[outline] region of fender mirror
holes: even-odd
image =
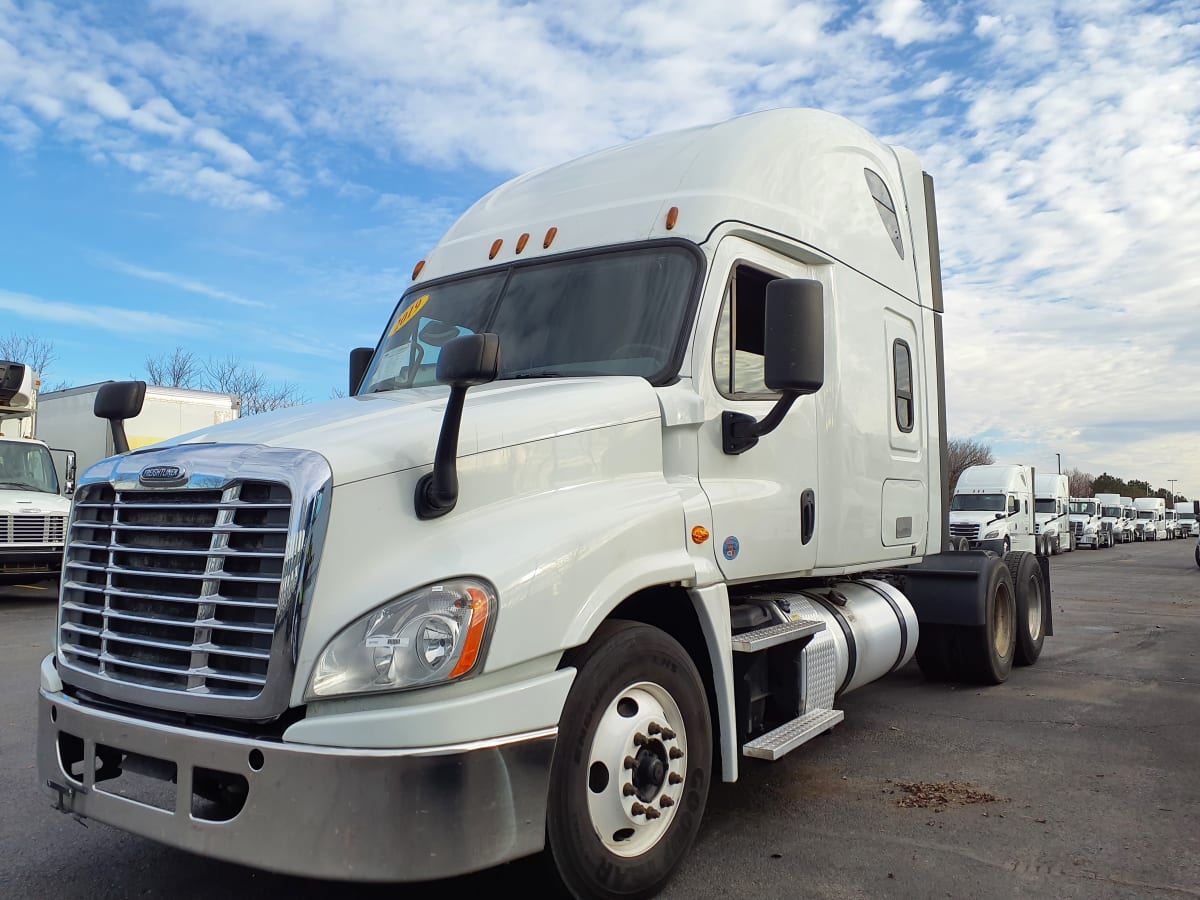
[[[144,401],[147,386],[145,381],[127,381],[123,382],[108,382],[99,388],[94,401],[93,412],[96,417],[109,420],[115,453],[122,454],[129,452],[129,446],[124,427],[124,420],[136,417],[141,411]]]

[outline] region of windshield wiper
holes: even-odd
[[[26,490],[42,492],[45,490],[35,485],[19,482],[0,482],[0,488],[12,488],[20,490]]]
[[[526,372],[510,374],[501,376],[499,380],[517,380],[541,378],[553,378],[566,377],[562,373],[551,371],[537,371],[535,372]]]

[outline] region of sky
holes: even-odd
[[[0,1],[0,333],[52,340],[56,358],[45,374],[49,387],[145,376],[145,360],[183,348],[203,357],[235,357],[317,401],[345,388],[349,349],[375,344],[416,263],[475,198],[517,174],[650,134],[784,105],[827,108],[916,153],[936,182],[943,269],[949,433],[989,443],[997,460],[1135,478],[1200,498],[1200,3],[1113,0],[864,0],[860,2],[761,0],[452,0],[123,0],[89,3]]]

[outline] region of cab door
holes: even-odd
[[[715,558],[727,580],[738,581],[811,570],[816,562],[817,522],[834,510],[824,508],[818,487],[816,396],[800,396],[778,427],[743,454],[724,453],[722,419],[725,412],[746,413],[761,421],[779,398],[763,384],[763,345],[766,285],[776,278],[818,278],[819,266],[809,266],[737,237],[725,237],[719,245],[712,270],[714,278],[707,288],[701,321],[709,323],[706,331],[698,332],[694,354],[698,390],[705,400],[705,420],[699,432],[698,468],[701,484],[711,504]],[[828,299],[830,284],[823,284]]]

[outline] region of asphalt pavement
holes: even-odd
[[[987,688],[926,683],[914,665],[842,698],[845,723],[775,763],[744,760],[739,783],[714,785],[700,839],[663,898],[1075,898],[1200,897],[1200,576],[1191,539],[1064,554],[1051,560],[1055,629],[1036,667],[1015,670],[1006,684]],[[401,886],[339,884],[289,878],[204,859],[56,812],[38,787],[34,759],[38,663],[51,646],[54,621],[53,584],[20,589],[0,588],[0,893],[15,898],[257,898],[261,896],[388,898],[453,900],[487,893],[547,897],[539,860],[526,860],[453,881]]]

